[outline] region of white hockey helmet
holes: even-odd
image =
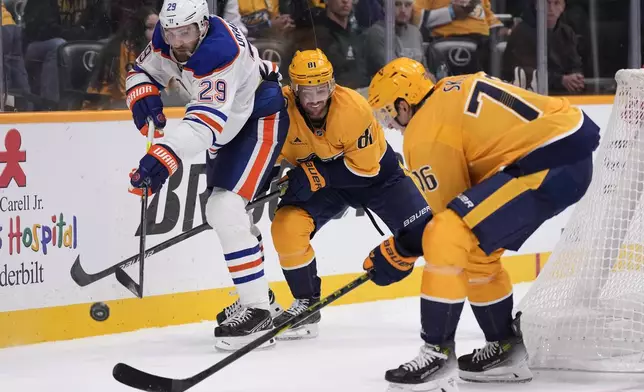
[[[208,22],[210,14],[208,4],[206,0],[164,0],[162,8],[159,14],[159,21],[163,29],[178,28],[176,27],[188,26],[192,24],[197,24],[200,35],[200,40],[204,38],[208,29]]]

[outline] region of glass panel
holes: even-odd
[[[565,10],[561,18],[561,22],[570,26],[577,39],[577,46],[581,59],[585,84],[584,89],[580,93],[591,94],[614,93],[616,88],[615,79],[615,73],[620,69],[628,67],[629,1],[611,0],[569,0]],[[570,92],[564,81],[564,88]],[[555,68],[549,64],[549,69]]]
[[[124,85],[126,74],[134,65],[136,58],[146,46],[158,18],[157,14],[162,5],[162,0],[3,0],[3,41],[5,77],[11,100],[10,110],[37,110],[126,109]],[[288,65],[296,50],[319,47],[325,52],[334,66],[338,84],[365,92],[371,77],[382,64],[385,28],[383,0],[242,0],[235,2],[224,0],[207,0],[212,14],[216,14],[237,25],[258,50],[261,57],[277,64],[284,78],[284,83],[288,83]],[[172,80],[162,95],[165,106],[183,106],[186,102],[186,90]],[[422,49],[422,42],[414,43],[419,53]]]
[[[133,65],[135,58],[146,45],[155,22],[157,1],[111,0],[64,0],[52,1],[30,0],[2,0],[2,40],[4,59],[4,79],[7,92],[6,110],[28,111],[124,108],[124,82],[126,73]]]
[[[309,7],[304,0],[289,0],[290,8],[285,9],[296,21],[296,28],[291,36],[288,55],[285,59],[286,65],[282,67],[284,77],[288,80],[288,73],[286,68],[294,52],[298,50],[319,48],[324,52],[334,67],[335,78],[337,84],[364,92],[370,81],[370,74],[376,73],[373,69],[380,61],[374,62],[376,57],[384,56],[385,29],[384,20],[384,4],[378,0],[369,0],[359,1],[343,0],[309,1]],[[371,37],[367,38],[366,30],[376,32]],[[370,51],[377,46],[375,52]]]
[[[364,93],[370,79],[385,63],[388,57],[410,57],[422,62],[437,79],[450,75],[482,71],[529,88],[536,86],[535,71],[537,66],[534,0],[392,0],[390,19],[385,18],[385,0],[241,0],[237,2],[222,0],[207,0],[211,11],[240,26],[263,58],[277,63],[287,84],[289,62],[296,50],[320,47],[334,64],[338,84],[357,89]],[[162,0],[2,0],[2,33],[4,80],[7,93],[6,110],[65,110],[125,108],[124,91],[125,76],[148,41],[162,4]],[[628,66],[629,0],[544,0],[550,11],[552,28],[549,32],[549,87],[551,94],[601,94],[614,92],[614,75],[617,70]],[[162,95],[165,106],[183,106],[186,101],[185,90],[173,81]]]
[[[615,84],[614,77],[617,70],[628,67],[628,42],[629,0],[544,0],[547,6],[548,78],[549,95],[600,94],[611,94],[615,92]],[[537,51],[535,2],[531,0],[526,2],[508,39],[503,56],[502,74],[504,79],[525,87],[534,89],[536,85]]]
[[[425,54],[429,70],[439,79],[446,75],[457,75],[484,71],[495,76],[501,76],[501,50],[513,21],[512,14],[494,12],[496,7],[509,13],[508,5],[514,2],[483,0],[478,1],[462,0],[415,0],[414,5],[413,23],[420,28],[425,44]]]

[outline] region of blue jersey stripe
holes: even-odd
[[[197,78],[204,77],[213,73],[213,72],[222,70],[233,63],[237,58],[241,51],[239,42],[245,45],[247,41],[241,32],[239,39],[235,37],[224,20],[216,16],[210,16],[210,26],[207,33],[199,47],[186,63],[184,68],[192,71]]]
[[[259,252],[259,245],[256,245],[256,246],[238,251],[225,254],[224,255],[226,261],[230,261],[233,260],[254,254]]]
[[[246,283],[255,280],[264,276],[264,271],[262,268],[262,270],[256,273],[238,278],[233,278],[233,282],[235,285],[243,283]]]
[[[200,105],[196,105],[194,106],[189,106],[186,111],[186,113],[194,110],[198,110],[208,112],[213,114],[219,117],[224,121],[227,121],[228,117],[225,114],[218,110],[214,108],[206,106]]]
[[[152,38],[151,43],[155,51],[157,50],[161,52],[165,57],[170,58],[170,47],[165,41],[163,37],[162,28],[160,22],[157,22]]]

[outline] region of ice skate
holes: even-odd
[[[458,392],[458,387],[456,383],[456,373],[457,369],[456,358],[454,352],[454,342],[438,346],[427,344],[423,344],[417,357],[412,360],[401,365],[396,369],[388,370],[385,374],[385,379],[390,382],[387,392]]]
[[[277,340],[289,340],[310,339],[318,336],[318,324],[321,319],[321,314],[317,312],[302,322],[294,326],[277,336]],[[306,299],[295,299],[290,307],[280,315],[274,318],[273,322],[276,327],[280,325],[289,319],[302,313],[310,306],[319,300],[319,298],[310,298]]]
[[[243,308],[238,312],[223,323],[215,328],[214,333],[216,339],[215,346],[218,349],[228,351],[234,351],[239,349],[273,328],[272,318],[268,310],[256,308]],[[260,346],[259,348],[266,348],[275,345],[275,339],[273,338]]]
[[[506,340],[494,342],[487,342],[483,348],[474,350],[472,353],[462,356],[458,359],[459,373],[460,378],[467,381],[487,383],[488,382],[526,382],[531,381],[533,376],[528,366],[528,354],[522,336],[520,328],[520,319],[521,313],[519,312],[512,323],[513,336]]]
[[[226,307],[220,312],[217,314],[216,319],[219,326],[226,322],[229,318],[233,316],[242,310],[242,306],[238,298],[234,303]],[[268,292],[271,316],[274,318],[280,315],[284,311],[281,307],[276,301],[273,291],[269,288]]]

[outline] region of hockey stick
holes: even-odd
[[[137,254],[122,261],[111,267],[93,274],[87,273],[82,267],[79,254],[76,259],[71,268],[70,273],[72,278],[79,286],[83,287],[113,274],[118,270],[125,268],[139,262],[140,256],[141,255]],[[149,257],[172,246],[211,228],[206,222],[202,224],[182,233],[159,244],[149,249],[145,253],[145,257]],[[264,196],[257,198],[246,206],[246,210],[251,210],[280,196],[282,190],[279,189]]]
[[[141,200],[139,248],[139,281],[138,285],[122,268],[115,270],[115,276],[118,281],[140,299],[143,295],[145,250],[146,245],[147,223],[148,195],[150,187],[148,183],[145,183],[143,189]],[[150,149],[154,139],[155,127],[153,120],[149,117],[148,121],[148,125],[146,149],[146,154]]]
[[[118,363],[113,369],[113,376],[117,381],[134,388],[146,391],[161,392],[184,392],[234,362],[276,336],[313,315],[320,310],[371,279],[371,272],[367,272],[309,307],[302,313],[289,319],[225,358],[212,366],[193,376],[185,379],[171,379],[150,374],[137,369],[123,363]]]

